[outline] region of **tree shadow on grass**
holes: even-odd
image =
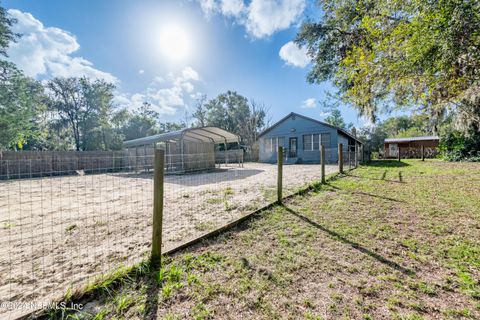
[[[389,168],[406,167],[411,165],[402,161],[394,160],[372,160],[365,165],[368,167],[374,167],[385,168]]]
[[[314,221],[300,214],[288,207],[283,206],[287,212],[288,212],[318,229],[326,233],[335,239],[345,244],[349,245],[353,248],[365,254],[366,254],[380,262],[406,275],[411,276],[415,275],[415,272],[412,270],[404,267],[395,262],[388,259],[372,251],[367,248],[363,247],[359,244],[350,240],[349,240],[338,233],[334,231],[330,230]]]
[[[346,172],[345,175],[351,177],[359,179],[363,179],[375,181],[382,181],[394,183],[398,183],[402,184],[407,182],[403,181],[403,176],[401,170],[399,173],[399,181],[386,179],[386,175],[387,171],[385,170],[382,174],[381,178],[375,178],[357,175],[351,174],[350,172]]]
[[[344,191],[349,193],[354,194],[362,195],[376,198],[390,201],[395,202],[406,203],[406,201],[400,200],[393,198],[388,197],[374,194],[360,191],[356,191],[346,190],[340,188],[329,183],[326,184],[331,187],[333,189],[340,191]]]

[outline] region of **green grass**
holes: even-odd
[[[83,319],[171,319],[253,318],[258,319],[292,318],[315,319],[480,319],[480,204],[478,195],[480,190],[480,165],[473,163],[447,163],[439,161],[412,161],[379,161],[330,179],[327,184],[292,198],[282,206],[278,206],[229,232],[164,260],[160,272],[144,266],[141,272],[119,271],[115,276],[90,286],[98,291],[93,297],[98,305],[95,312],[75,314]],[[66,318],[58,312],[50,318]]]

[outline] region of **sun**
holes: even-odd
[[[188,34],[185,29],[178,25],[173,24],[162,27],[160,31],[160,39],[159,43],[162,54],[169,59],[174,61],[183,60],[189,56],[190,50],[190,40]]]

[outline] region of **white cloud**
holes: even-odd
[[[197,81],[199,80],[199,76],[197,72],[193,69],[191,67],[187,66],[182,71],[182,76],[184,81],[193,80]]]
[[[12,44],[8,50],[9,58],[12,61],[28,75],[34,77],[52,77],[85,76],[93,79],[100,78],[110,82],[118,82],[118,79],[108,72],[104,72],[95,68],[91,62],[81,57],[72,56],[80,47],[74,35],[64,30],[53,27],[45,27],[42,23],[31,14],[14,9],[7,10],[13,18],[17,19],[17,23],[12,26],[13,31],[23,35],[17,42]]]
[[[160,76],[155,77],[146,90],[142,93],[128,94],[121,94],[114,99],[117,105],[131,109],[135,109],[139,107],[145,102],[151,103],[153,109],[163,115],[174,115],[179,108],[186,107],[189,100],[192,99],[193,94],[192,94],[195,89],[193,82],[201,80],[198,74],[193,68],[188,66],[183,69],[178,76],[171,73],[168,75],[169,81]]]
[[[289,65],[302,68],[306,67],[310,62],[311,60],[307,53],[306,47],[299,48],[294,42],[290,41],[285,44],[281,48],[279,52],[279,56]]]
[[[166,81],[163,77],[159,76],[156,76],[154,77],[152,82],[154,83],[161,84],[159,83],[164,83]]]
[[[144,74],[145,71],[142,69],[141,69],[137,72],[140,74]]]
[[[219,7],[217,0],[198,0],[198,1],[200,4],[202,10],[207,17],[208,18],[209,17],[217,11],[218,11]]]
[[[305,0],[285,0],[281,1],[269,0],[252,0],[248,9],[248,16],[246,24],[247,31],[255,37],[260,38],[266,37],[271,35],[278,31],[283,30],[288,28],[299,18],[305,7]]]
[[[245,4],[244,6],[243,0],[222,0],[220,8],[222,13],[227,16],[232,16],[237,17],[239,16],[243,13],[245,9]]]
[[[320,116],[325,118],[326,117],[330,116],[331,114],[332,113],[327,111],[323,111],[319,113]]]
[[[302,106],[300,107],[307,109],[315,108],[317,105],[317,100],[314,98],[308,98],[302,102]]]
[[[298,21],[306,6],[306,0],[253,0],[247,5],[241,0],[197,0],[207,18],[216,13],[221,14],[227,17],[233,17],[238,24],[244,25],[248,34],[255,38],[262,38],[270,36],[276,32],[289,28],[293,24]]]

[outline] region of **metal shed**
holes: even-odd
[[[127,141],[123,143],[128,159],[128,163],[136,168],[144,168],[148,169],[153,167],[153,156],[155,148],[160,148],[165,150],[166,157],[165,162],[167,172],[174,173],[179,173],[191,171],[203,170],[215,168],[215,145],[220,144],[224,144],[226,149],[227,144],[236,142],[238,146],[240,140],[238,136],[232,133],[217,127],[199,127],[197,128],[187,128],[182,130],[169,132]]]

